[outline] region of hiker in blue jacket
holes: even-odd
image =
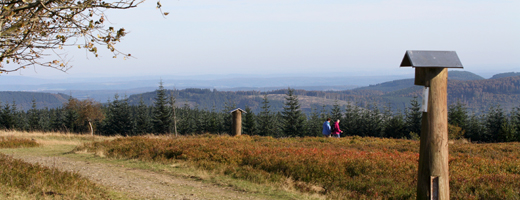
[[[328,120],[323,123],[323,129],[322,134],[326,137],[330,137],[331,133],[331,128],[330,123],[331,119],[329,118],[326,119]]]

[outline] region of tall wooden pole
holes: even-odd
[[[447,68],[416,68],[416,80],[421,78],[425,86],[429,88],[428,110],[423,114],[420,141],[420,151],[418,177],[417,194],[417,199],[424,200],[449,200],[449,177],[448,154],[448,135],[447,112],[447,83],[448,73]],[[418,74],[423,77],[417,77]]]
[[[239,110],[235,110],[237,111],[232,112],[233,119],[232,124],[232,135],[236,136],[240,136],[241,135],[242,127],[242,112]]]

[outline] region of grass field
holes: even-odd
[[[339,139],[325,138],[294,138],[276,139],[268,137],[234,137],[210,135],[188,137],[157,137],[153,136],[120,138],[108,141],[87,143],[76,151],[91,151],[103,156],[122,159],[137,159],[145,161],[164,162],[185,161],[201,169],[214,173],[263,184],[282,185],[289,185],[303,192],[320,194],[333,199],[415,199],[419,141],[372,138],[348,137]],[[452,199],[520,199],[520,147],[519,143],[471,144],[453,143],[450,147],[450,191]]]

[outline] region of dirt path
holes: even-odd
[[[15,153],[16,154],[9,154],[16,158],[32,163],[39,163],[42,165],[50,167],[56,167],[61,170],[77,172],[83,176],[97,183],[108,187],[116,191],[120,191],[126,193],[131,197],[139,199],[262,199],[264,198],[252,197],[252,195],[244,192],[236,191],[231,188],[219,186],[207,183],[150,171],[130,168],[119,165],[100,163],[93,163],[85,161],[79,161],[64,157],[52,157],[28,155]]]

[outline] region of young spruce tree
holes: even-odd
[[[256,117],[252,110],[249,106],[246,106],[245,108],[246,114],[245,112],[244,129],[244,133],[248,135],[256,135],[257,133],[256,121]]]
[[[304,125],[305,117],[302,113],[297,95],[294,94],[294,89],[289,88],[285,98],[285,103],[282,114],[283,122],[284,123],[282,127],[284,132],[286,136],[294,137],[297,136],[304,136]]]
[[[276,130],[277,124],[275,120],[274,121],[274,116],[270,109],[269,101],[266,93],[263,98],[261,109],[261,111],[258,116],[258,134],[262,136],[276,136],[277,134],[277,128]]]
[[[155,99],[154,97],[154,107],[152,119],[153,125],[153,131],[157,134],[164,134],[169,133],[171,121],[171,110],[168,106],[168,98],[166,94],[166,90],[164,89],[162,79],[160,82],[159,89],[155,91],[157,92]]]

